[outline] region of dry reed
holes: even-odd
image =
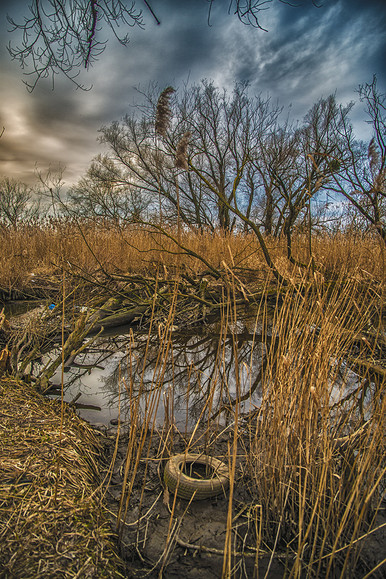
[[[0,290],[4,296],[12,294],[12,290],[32,290],[42,278],[45,283],[58,284],[61,277],[62,264],[65,263],[70,275],[96,276],[102,271],[111,274],[120,272],[144,275],[158,263],[166,271],[174,272],[179,259],[183,268],[195,275],[203,274],[207,268],[203,262],[193,256],[178,252],[172,239],[138,225],[131,225],[123,228],[96,222],[85,222],[80,225],[67,221],[58,221],[47,226],[24,227],[17,231],[9,230],[0,232],[0,242],[4,250],[0,257]],[[384,283],[383,258],[384,249],[374,237],[366,236],[360,238],[356,235],[345,234],[327,235],[314,236],[313,243],[315,266],[328,277],[343,274],[379,284]],[[266,278],[267,268],[255,238],[252,234],[189,231],[181,229],[181,243],[197,255],[203,256],[214,269],[221,269],[223,261],[245,280],[258,286]],[[298,278],[297,270],[287,261],[284,240],[271,238],[267,243],[273,259],[282,275],[288,278]],[[293,252],[300,261],[307,261],[308,243],[306,236],[297,235],[293,241]],[[177,232],[170,228],[170,233],[177,239]],[[230,260],[229,247],[235,263]]]
[[[264,376],[261,406],[249,426],[254,433],[247,457],[250,473],[251,494],[261,507],[261,534],[257,540],[287,553],[288,577],[339,576],[359,577],[368,563],[360,557],[361,540],[375,527],[376,513],[382,500],[386,470],[384,438],[385,418],[384,377],[372,382],[369,375],[358,376],[354,387],[348,384],[353,375],[346,361],[356,338],[367,331],[371,317],[372,301],[371,293],[363,289],[358,282],[341,280],[331,291],[326,291],[319,279],[310,286],[296,287],[286,294],[283,304],[275,310],[270,341],[267,345],[268,365]],[[364,351],[355,354],[360,358]]]
[[[243,561],[254,558],[257,577],[267,575],[275,560],[283,561],[288,577],[362,576],[377,566],[360,551],[368,536],[374,531],[384,488],[385,379],[366,371],[356,378],[355,388],[348,387],[356,362],[374,354],[378,339],[382,339],[383,259],[383,248],[369,236],[360,241],[350,235],[316,236],[312,243],[317,274],[290,266],[281,240],[269,240],[269,248],[280,270],[290,282],[285,291],[276,286],[277,305],[269,315],[270,277],[253,236],[241,234],[227,235],[181,231],[182,243],[205,257],[214,268],[223,268],[228,290],[220,288],[223,293],[220,336],[233,335],[236,382],[235,392],[222,369],[225,363],[225,339],[220,340],[211,385],[193,431],[181,436],[173,426],[174,385],[166,397],[167,419],[161,432],[156,432],[156,416],[162,401],[162,389],[167,359],[171,354],[178,285],[167,304],[162,320],[157,317],[155,289],[147,342],[155,328],[159,334],[159,348],[150,389],[143,387],[148,346],[145,350],[140,384],[135,383],[133,352],[129,346],[127,375],[122,379],[130,402],[130,422],[123,471],[122,491],[117,510],[117,525],[121,540],[128,526],[136,536],[131,546],[138,556],[148,537],[148,528],[160,515],[157,499],[150,507],[144,499],[153,460],[160,465],[174,452],[206,452],[229,460],[231,479],[224,523],[225,537],[221,548],[207,546],[207,552],[222,557],[223,577],[249,576]],[[161,254],[158,235],[138,226],[114,230],[90,222],[80,234],[76,226],[31,230],[31,242],[26,248],[20,232],[8,233],[12,255],[30,269],[4,270],[1,287],[17,285],[22,277],[40,270],[55,275],[59,263],[68,263],[73,272],[96,275],[101,271],[147,274],[149,265],[163,263],[165,276],[175,271],[179,258],[187,271],[199,275],[205,272],[204,264],[191,256],[180,256],[170,238],[163,237]],[[238,382],[241,370],[237,347],[237,312],[234,283],[260,294],[259,319],[264,340],[260,346],[265,358],[261,371],[261,406],[246,417],[239,417],[239,405],[245,396]],[[198,547],[181,539],[188,510],[179,510],[176,498],[165,493],[164,500],[171,516],[165,528],[165,543],[151,570],[166,571],[176,548],[189,544],[192,551]],[[292,246],[300,260],[307,256],[308,240],[299,235]],[[219,421],[221,413],[212,414],[215,399],[223,401],[222,416],[227,410],[227,423]],[[199,382],[200,370],[192,365],[189,374]],[[66,434],[62,445],[62,460],[66,460]],[[248,370],[251,380],[255,370],[251,364]],[[136,505],[136,515],[131,515],[133,500]],[[185,406],[188,414],[191,389]],[[368,346],[368,337],[375,341]],[[224,445],[224,430],[228,435]]]
[[[121,565],[115,547],[106,512],[101,502],[100,482],[98,462],[101,448],[92,428],[78,418],[71,409],[64,411],[62,431],[59,405],[37,394],[32,387],[10,378],[3,378],[0,384],[1,407],[0,482],[0,576],[5,577],[41,578],[52,577],[119,577]]]

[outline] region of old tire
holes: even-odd
[[[171,492],[177,492],[178,497],[189,500],[194,494],[194,500],[201,500],[215,496],[224,492],[227,488],[229,484],[229,470],[226,464],[215,458],[207,455],[193,454],[180,454],[170,458],[165,467],[164,476],[164,480],[167,487]],[[194,478],[184,473],[183,469],[185,465],[193,464],[207,466],[212,470],[210,478]]]

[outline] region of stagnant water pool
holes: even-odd
[[[135,407],[143,415],[150,412],[157,425],[163,424],[166,416],[180,429],[191,429],[200,417],[214,416],[225,404],[231,409],[237,396],[241,398],[240,411],[246,412],[258,406],[261,398],[260,372],[268,343],[263,344],[255,319],[247,319],[237,323],[233,329],[225,331],[219,322],[194,332],[172,331],[164,333],[160,330],[149,333],[140,331],[126,332],[121,328],[95,339],[90,338],[85,349],[64,372],[64,400],[69,403],[75,400],[80,416],[92,423],[108,424],[117,420],[128,421]],[[60,385],[61,380],[61,369],[52,378],[52,383]],[[223,422],[227,413],[223,411],[219,419]]]
[[[261,325],[254,319],[244,319],[226,328],[219,322],[193,332],[159,329],[150,333],[141,331],[124,332],[122,328],[88,340],[85,349],[64,371],[64,401],[75,402],[80,416],[91,423],[105,425],[116,424],[117,420],[128,422],[135,416],[147,417],[150,423],[160,426],[174,423],[180,431],[191,431],[199,420],[203,424],[209,417],[218,419],[221,425],[232,419],[236,401],[239,400],[238,410],[243,414],[260,407],[262,395],[262,378],[270,344],[269,332],[262,338]],[[340,374],[334,374],[334,382],[330,398],[332,405],[357,389],[360,381],[357,374],[342,364]],[[53,384],[61,384],[61,372],[60,368],[52,380]]]
[[[250,312],[233,322],[221,320],[194,330],[184,331],[179,328],[154,327],[152,332],[122,328],[116,328],[96,338],[92,337],[86,340],[85,348],[64,370],[64,401],[75,404],[79,415],[92,424],[108,425],[115,424],[119,418],[123,422],[129,422],[135,416],[148,417],[150,422],[162,427],[166,422],[174,423],[179,430],[191,431],[197,423],[216,417],[222,425],[232,418],[237,399],[239,412],[246,413],[260,406],[262,395],[262,378],[271,342],[270,321],[260,321]],[[332,405],[358,388],[360,380],[357,374],[341,363],[339,374],[335,373],[331,397]],[[60,395],[61,373],[60,367],[50,382],[59,387],[49,395],[54,397]],[[43,359],[43,364],[59,355],[59,350],[55,350]],[[20,313],[32,307],[30,302],[19,308],[9,314]]]

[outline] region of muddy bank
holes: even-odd
[[[229,489],[211,498],[191,502],[177,498],[165,489],[163,471],[169,456],[186,450],[205,453],[219,458],[229,465],[233,449],[234,427],[232,423],[216,432],[197,429],[194,435],[180,433],[172,426],[158,430],[139,428],[134,438],[128,424],[98,431],[77,417],[71,408],[65,407],[61,432],[60,404],[37,394],[30,385],[5,377],[0,383],[1,410],[0,557],[0,578],[85,577],[155,577],[196,579],[221,577],[224,564],[227,526],[232,528],[232,577],[253,577],[258,564],[258,577],[264,577],[267,570],[271,579],[280,579],[293,562],[293,555],[290,549],[275,548],[274,555],[268,544],[261,543],[257,553],[256,542],[259,504],[253,498],[247,460],[248,435],[243,430],[246,423],[240,420],[231,515],[229,519]],[[381,529],[364,540],[362,575],[381,562],[385,547],[384,516],[380,509],[376,526]],[[380,567],[372,576],[381,578],[384,572]]]
[[[231,576],[240,578],[265,577],[272,579],[282,579],[294,565],[295,555],[291,548],[280,540],[274,548],[270,544],[257,542],[260,506],[253,498],[253,482],[249,474],[247,455],[248,438],[241,420],[234,482],[232,488],[232,506],[229,512],[230,488],[216,496],[202,500],[187,500],[177,497],[167,489],[164,479],[164,469],[169,457],[186,451],[214,456],[230,466],[234,436],[234,424],[230,425],[216,432],[197,430],[193,436],[183,434],[174,429],[149,432],[150,440],[145,447],[134,476],[133,465],[127,462],[128,448],[132,447],[133,441],[123,425],[119,432],[104,428],[104,448],[111,461],[110,481],[105,498],[112,527],[117,532],[121,557],[125,561],[125,577],[179,579],[217,579],[223,576],[224,563],[226,559],[226,543],[227,527],[231,529]],[[385,506],[378,511],[375,526],[378,530],[361,541],[356,567],[352,569],[352,577],[363,577],[370,569],[374,569],[372,576],[379,579],[383,578],[385,569],[383,558],[386,547],[386,517]],[[300,576],[309,577],[306,571]]]
[[[116,453],[110,485],[107,491],[106,500],[110,513],[111,521],[119,534],[120,553],[127,566],[127,577],[152,577],[203,579],[217,579],[222,576],[224,562],[230,489],[219,491],[218,495],[202,500],[187,500],[176,497],[167,488],[164,481],[164,469],[169,456],[185,452],[188,445],[192,452],[216,457],[229,467],[229,454],[233,437],[233,429],[231,425],[217,433],[208,434],[199,429],[192,438],[175,431],[169,435],[162,431],[154,433],[142,456],[134,482],[131,488],[132,469],[127,467],[127,450],[130,445],[129,435],[125,432],[118,438],[110,433],[106,439],[107,449],[113,460]],[[232,539],[232,576],[239,577],[264,576],[269,567],[270,579],[283,578],[287,553],[275,553],[272,557],[269,549],[262,546],[257,552],[255,522],[256,506],[252,503],[248,488],[249,481],[245,468],[245,460],[241,453],[237,460],[238,466],[233,488],[233,501],[231,517]],[[126,480],[126,492],[122,492]],[[255,575],[258,566],[259,574]]]

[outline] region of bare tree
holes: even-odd
[[[41,78],[51,77],[53,82],[56,74],[63,74],[78,86],[84,88],[77,80],[82,67],[87,69],[105,49],[106,42],[99,39],[97,33],[102,27],[107,25],[121,44],[127,45],[129,41],[128,33],[121,35],[119,26],[126,28],[136,26],[143,27],[142,12],[136,8],[134,2],[128,3],[123,0],[32,0],[29,9],[30,14],[20,24],[8,15],[8,20],[11,26],[11,32],[21,32],[21,43],[14,47],[10,45],[8,49],[11,56],[19,61],[22,68],[31,67],[31,71],[26,73],[34,80],[25,83],[31,92]]]
[[[155,93],[147,94],[147,106],[141,106],[142,115],[135,114],[125,117],[122,123],[114,122],[108,127],[103,127],[101,140],[110,146],[110,154],[97,158],[93,166],[93,177],[101,182],[106,178],[117,187],[138,187],[152,200],[149,209],[159,215],[157,201],[161,195],[163,222],[177,223],[179,219],[189,227],[230,230],[239,223],[255,232],[268,264],[279,278],[280,277],[271,259],[259,226],[249,218],[246,212],[248,188],[253,186],[247,169],[253,167],[253,160],[263,133],[268,132],[274,127],[280,109],[271,106],[269,99],[249,98],[246,85],[235,85],[233,92],[220,91],[211,82],[203,81],[202,83],[185,89],[179,98],[175,94],[172,106],[173,115],[160,143],[155,137],[154,123],[157,100]],[[176,162],[183,145],[184,163]]]
[[[80,180],[78,184],[70,189],[66,206],[71,213],[84,218],[93,218],[106,220],[119,226],[122,222],[129,223],[134,223],[146,220],[149,201],[138,187],[121,184],[117,184],[115,180],[111,178],[111,163],[106,160],[102,171],[103,162],[97,166],[97,160],[92,164],[85,177]]]
[[[301,125],[293,125],[287,121],[281,124],[277,123],[271,132],[263,135],[254,161],[257,205],[254,209],[254,217],[260,224],[266,234],[275,236],[284,235],[287,241],[287,258],[297,264],[292,252],[292,239],[294,231],[301,225],[303,230],[306,216],[310,227],[316,221],[312,219],[312,210],[321,192],[329,190],[330,184],[341,164],[331,160],[341,156],[342,142],[340,131],[350,110],[352,105],[342,108],[336,104],[335,97],[332,95],[325,99],[320,99],[309,111]],[[322,205],[319,204],[317,211],[319,220]]]
[[[155,215],[158,211],[157,202],[161,199],[164,222],[176,223],[178,218],[188,227],[219,228],[226,232],[238,226],[254,232],[269,266],[276,271],[263,235],[284,235],[287,241],[287,257],[292,262],[301,265],[292,254],[292,236],[297,226],[312,228],[315,221],[312,217],[312,204],[321,192],[329,190],[346,158],[343,154],[343,132],[351,106],[338,107],[334,96],[319,100],[311,109],[300,126],[279,122],[280,108],[271,105],[269,99],[249,98],[246,85],[235,85],[233,92],[221,91],[210,82],[204,81],[175,95],[170,89],[168,100],[168,122],[163,132],[162,141],[155,139],[154,121],[157,104],[157,93],[150,91],[145,104],[135,113],[125,118],[122,123],[115,122],[101,130],[101,140],[110,146],[110,153],[96,159],[92,167],[94,183],[109,182],[118,190],[126,188],[140,189],[149,201],[149,211]],[[183,163],[175,163],[183,141]]]
[[[277,123],[271,132],[262,136],[257,153],[254,158],[253,163],[255,169],[254,180],[256,188],[254,211],[254,218],[263,227],[265,234],[277,236],[281,233],[288,203],[285,199],[288,194],[282,189],[294,182],[294,174],[299,174],[295,167],[299,153],[298,132],[286,121],[283,125]]]
[[[365,104],[369,123],[373,129],[373,136],[368,144],[358,142],[355,138],[352,126],[348,119],[342,117],[340,121],[341,148],[336,158],[332,154],[330,162],[340,164],[340,170],[334,175],[334,183],[330,185],[331,189],[341,194],[350,202],[367,226],[375,229],[386,244],[386,106],[386,95],[378,92],[376,76],[371,83],[359,86],[359,98]]]
[[[260,18],[261,13],[266,11],[274,0],[229,0],[228,12],[237,15],[238,18],[243,24],[250,25],[261,30],[268,30],[262,26]],[[216,1],[217,0],[208,0],[210,6],[209,8],[208,21],[210,21],[211,12],[212,8]],[[300,7],[301,3],[290,3],[286,0],[279,0],[279,2],[290,5],[294,7]],[[319,7],[317,3],[313,0],[312,1],[312,6]]]
[[[45,213],[57,218],[61,216],[63,209],[62,190],[65,184],[63,177],[65,167],[60,164],[56,166],[49,166],[49,168],[43,172],[36,164],[35,173],[39,182],[39,197],[40,203],[44,208]]]
[[[247,94],[247,86],[237,84],[231,94],[217,89],[212,83],[205,81],[198,85],[185,89],[180,98],[174,97],[173,120],[161,143],[154,139],[154,114],[156,103],[155,95],[147,94],[149,107],[142,110],[142,118],[135,114],[126,117],[122,123],[115,123],[103,128],[101,140],[109,145],[111,153],[106,157],[99,157],[94,164],[94,174],[102,179],[106,176],[118,185],[140,186],[153,201],[154,207],[159,192],[162,198],[163,214],[171,221],[176,220],[177,208],[175,189],[177,173],[179,178],[180,211],[182,222],[201,229],[219,227],[228,232],[239,218],[232,209],[237,202],[240,208],[244,207],[248,187],[254,187],[247,175],[247,168],[251,166],[261,134],[274,125],[279,109],[270,105],[269,99],[250,99]],[[184,164],[176,167],[176,156],[178,156],[184,143]]]
[[[17,229],[21,223],[25,223],[39,215],[39,201],[35,192],[25,184],[9,178],[3,178],[0,182],[0,227]]]

